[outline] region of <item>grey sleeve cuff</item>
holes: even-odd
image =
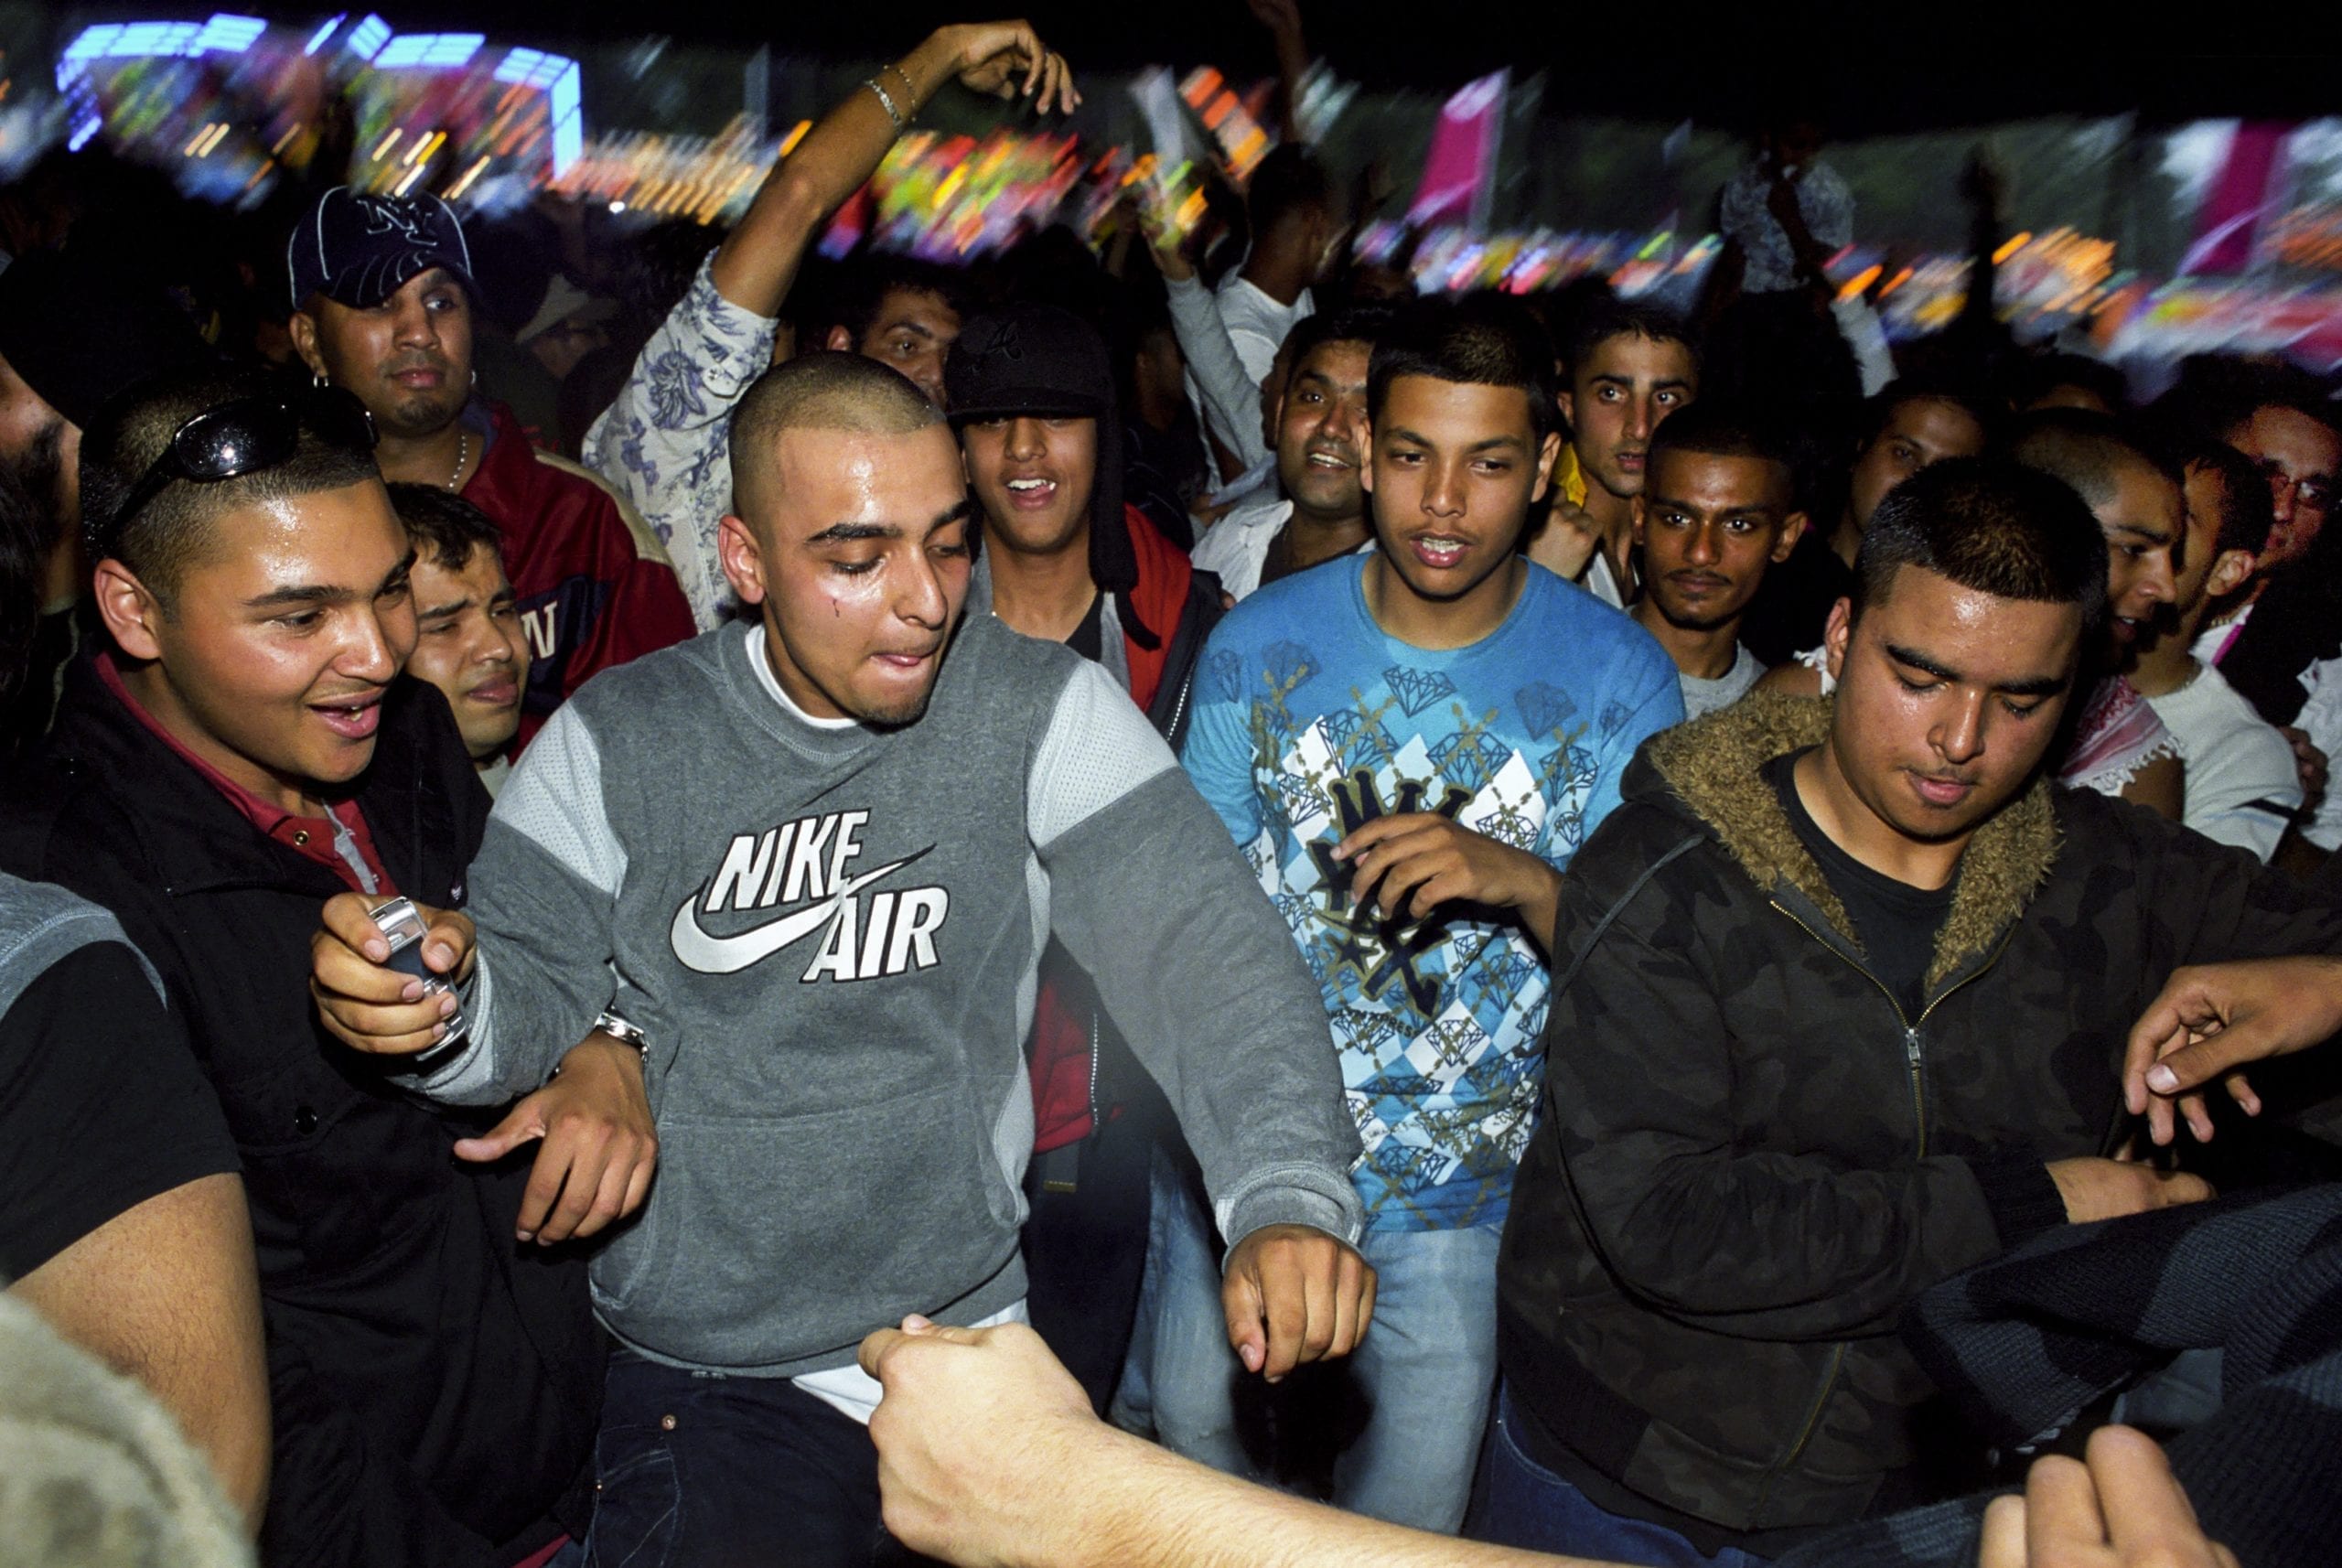
[[[458,986],[457,993],[467,1023],[466,1048],[448,1062],[405,1081],[409,1091],[432,1101],[452,1105],[491,1105],[510,1098],[499,1082],[497,1054],[493,1047],[489,1005],[492,984],[485,955],[477,961],[471,977]]]
[[[1355,1247],[1363,1228],[1363,1208],[1347,1174],[1312,1164],[1273,1167],[1256,1174],[1214,1205],[1214,1218],[1230,1251],[1252,1231],[1273,1224],[1296,1224],[1316,1229]]]

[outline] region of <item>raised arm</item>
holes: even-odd
[[[859,86],[813,126],[790,156],[775,166],[743,218],[714,253],[710,275],[726,301],[760,317],[776,315],[815,235],[841,204],[871,177],[902,130],[954,78],[972,91],[1069,113],[1081,102],[1065,59],[1046,48],[1029,25],[1023,20],[945,26],[872,77],[877,87]]]

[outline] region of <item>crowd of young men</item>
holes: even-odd
[[[307,382],[218,362],[148,313],[111,322],[124,375],[92,379],[38,323],[88,279],[32,256],[0,274],[0,701],[21,733],[0,828],[0,1280],[66,1339],[132,1375],[172,1417],[269,1564],[1010,1562],[1832,1563],[1890,1527],[1912,1561],[2060,1562],[2064,1547],[2221,1555],[2210,1534],[2264,1539],[2238,1466],[2109,1427],[1987,1509],[2015,1472],[1945,1401],[1960,1381],[1909,1330],[1981,1267],[2029,1263],[2243,1187],[2342,1178],[2342,1150],[2267,1123],[2240,1064],[2313,1047],[2342,1023],[2342,932],[2323,770],[2342,712],[2325,513],[2342,460],[2335,408],[2281,371],[2202,372],[2144,417],[1929,376],[1888,385],[1842,454],[1774,408],[1702,395],[1700,343],[1667,313],[1604,297],[1556,333],[1515,299],[1361,304],[1336,296],[1342,203],[1298,145],[1262,167],[1251,254],[1209,295],[1157,234],[1200,468],[1262,488],[1194,510],[1192,554],[1138,504],[1116,349],[1082,314],[893,263],[870,266],[824,336],[781,354],[780,314],[813,237],[946,84],[1070,110],[1068,68],[1022,23],[941,28],[814,124],[656,330],[574,466],[472,391],[472,254],[439,201],[328,192],[289,238],[291,336]],[[2253,1403],[2240,1337],[2219,1456],[2274,1461],[2288,1428]],[[2305,1310],[2304,1363],[2342,1358],[2342,1327]]]

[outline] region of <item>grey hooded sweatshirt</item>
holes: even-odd
[[[479,958],[467,996],[470,1047],[417,1086],[449,1103],[494,1103],[536,1088],[608,1004],[648,1034],[647,1081],[660,1138],[660,1170],[645,1208],[595,1259],[593,1293],[605,1325],[626,1345],[668,1364],[791,1378],[848,1364],[862,1336],[913,1312],[963,1325],[1008,1308],[1026,1290],[1017,1245],[1033,1114],[1021,1049],[1034,1009],[1037,962],[1052,930],[1097,983],[1109,1012],[1176,1107],[1230,1244],[1262,1224],[1298,1222],[1354,1240],[1362,1217],[1347,1172],[1359,1149],[1316,991],[1282,918],[1161,739],[1107,675],[1069,651],[977,616],[959,629],[925,716],[898,729],[821,728],[782,704],[757,628],[731,626],[605,673],[571,699],[536,737],[500,798],[470,877]]]

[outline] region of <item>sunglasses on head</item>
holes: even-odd
[[[216,483],[261,472],[285,463],[296,452],[304,428],[329,446],[371,454],[378,439],[371,413],[354,394],[342,388],[324,387],[240,398],[196,414],[182,424],[138,481],[102,533],[90,541],[94,555],[107,555],[128,522],[172,482]]]

